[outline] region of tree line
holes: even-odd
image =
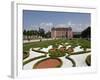
[[[46,32],[43,28],[39,28],[39,30],[25,30],[24,28],[23,32],[23,36],[26,37],[27,40],[29,40],[33,38],[34,37],[38,39],[39,38],[50,38],[51,36],[51,32],[50,31]]]
[[[34,39],[47,38],[51,38],[51,32],[50,31],[46,32],[43,28],[39,28],[38,30],[23,30],[23,36],[25,36],[27,40],[30,40],[34,38],[32,37],[36,37]],[[88,28],[87,28],[78,34],[74,34],[73,37],[76,38],[83,38],[90,39],[91,37],[91,27],[89,25]]]
[[[74,38],[83,38],[90,39],[91,37],[91,27],[89,25],[87,28],[78,34],[74,34]]]

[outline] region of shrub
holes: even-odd
[[[90,51],[81,51],[79,52],[74,52],[69,54],[68,56],[73,55],[75,55],[87,53],[92,52]]]
[[[72,47],[70,47],[67,49],[68,50],[66,51],[70,53],[74,51]]]
[[[66,47],[61,47],[59,50],[60,52],[64,54],[65,52],[66,54]]]
[[[91,55],[88,55],[85,61],[88,66],[91,66]]]
[[[61,57],[66,55],[65,51],[62,50],[62,49],[52,48],[54,49],[50,49],[49,52],[49,56],[52,57]]]
[[[29,57],[29,52],[23,52],[23,59],[25,59],[25,58]]]
[[[35,52],[47,54],[48,53],[43,51],[37,50],[32,49],[32,51],[36,51]]]

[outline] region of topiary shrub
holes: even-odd
[[[72,53],[74,51],[72,47],[69,47],[67,50],[68,53]]]
[[[49,56],[52,57],[61,57],[66,55],[65,50],[62,48],[58,49],[56,48],[52,48],[54,49],[50,49],[49,52]]]
[[[60,52],[64,54],[65,52],[66,54],[66,47],[61,47],[59,50]]]
[[[91,55],[88,55],[85,61],[88,66],[91,66]]]

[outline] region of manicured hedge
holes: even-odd
[[[71,61],[73,65],[72,66],[72,67],[76,67],[76,65],[75,61],[71,58],[67,56],[65,58]]]
[[[24,65],[34,60],[46,57],[46,55],[42,55],[42,56],[35,57],[23,62],[23,66]]]
[[[69,54],[68,56],[73,55],[75,55],[87,53],[92,52],[90,51],[81,51],[79,52],[74,52]]]
[[[71,53],[75,50],[71,47],[70,47],[66,50],[68,53]]]
[[[32,49],[32,51],[34,51],[40,53],[48,54],[48,53],[43,51],[37,50]]]
[[[29,57],[29,52],[23,52],[23,59],[25,59],[25,58]]]
[[[33,69],[35,69],[37,65],[43,61],[47,60],[48,59],[57,59],[61,64],[55,67],[57,68],[61,67],[63,63],[61,59],[57,58],[49,58],[51,57],[44,59],[37,62],[37,63],[33,65]]]
[[[53,58],[56,57],[61,57],[66,55],[65,51],[63,51],[59,49],[51,49],[53,50],[49,50],[49,56]]]
[[[85,61],[88,66],[91,66],[91,55],[88,55]]]

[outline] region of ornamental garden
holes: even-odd
[[[89,13],[72,12],[60,11],[53,11],[29,10],[23,10],[23,46],[22,57],[23,67],[21,67],[25,70],[35,69],[54,68],[61,68],[80,67],[89,67],[92,65],[91,58],[91,19],[91,14]]]
[[[84,67],[91,66],[91,41],[87,39],[83,38],[79,38],[67,39],[63,38],[60,38],[56,39],[50,39],[35,41],[33,42],[23,43],[23,69],[27,70],[30,69],[35,69],[52,68],[60,68],[77,67]]]

